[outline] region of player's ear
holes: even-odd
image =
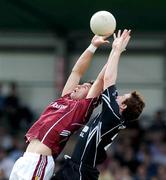
[[[121,111],[125,110],[127,107],[128,106],[124,103],[123,102],[120,106]]]

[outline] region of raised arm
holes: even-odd
[[[107,65],[107,63],[106,63],[100,72],[93,84],[89,91],[88,96],[87,94],[87,98],[91,98],[99,96],[103,91],[104,87],[104,76]],[[111,56],[113,52],[113,48],[110,54],[110,56]]]
[[[74,66],[70,75],[66,83],[62,92],[62,96],[73,91],[75,87],[79,84],[81,78],[84,74],[88,68],[94,53],[97,48],[101,45],[109,42],[110,41],[106,40],[107,37],[96,36],[96,34],[91,41],[91,43],[90,45],[83,53],[79,58]]]
[[[93,84],[88,93],[87,98],[93,98],[98,96],[102,93],[103,89],[103,79],[107,64],[104,65],[104,66],[97,77]]]
[[[112,46],[112,51],[109,56],[108,60],[107,65],[104,76],[104,90],[108,88],[110,86],[115,84],[117,79],[118,65],[121,53],[124,51],[130,39],[130,30],[124,30],[122,34],[121,35],[121,31],[119,29],[117,36],[117,38],[115,34],[114,35],[114,40]]]
[[[130,38],[129,33],[130,35],[130,31],[128,31],[128,36],[126,31],[121,38],[121,31],[118,32],[118,38],[114,33],[114,41],[112,47],[111,53],[110,53],[108,61],[103,68],[96,79],[89,92],[87,96],[87,98],[90,98],[95,97],[100,95],[103,90],[110,86],[110,85],[115,83],[117,75],[117,67],[120,55],[125,49],[126,46]],[[112,72],[110,72],[110,67],[112,67]],[[107,73],[106,71],[107,68]],[[108,64],[108,68],[107,66]],[[120,42],[121,41],[123,42]],[[113,59],[115,60],[112,60]]]

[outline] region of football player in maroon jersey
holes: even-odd
[[[28,144],[26,151],[23,156],[18,159],[15,164],[13,168],[12,172],[10,176],[10,180],[35,180],[40,179],[49,180],[53,174],[55,165],[54,162],[53,157],[56,158],[60,153],[71,135],[72,134],[87,122],[93,110],[97,104],[99,95],[102,91],[103,85],[103,75],[106,67],[103,68],[94,82],[93,85],[89,82],[79,85],[80,80],[83,75],[89,66],[94,53],[99,46],[103,44],[109,43],[106,37],[97,36],[95,35],[92,39],[90,45],[84,52],[77,61],[73,68],[71,73],[63,89],[61,97],[48,105],[43,112],[39,118],[32,126],[28,131],[25,136],[26,141]]]

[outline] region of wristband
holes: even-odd
[[[97,49],[97,47],[92,44],[91,43],[87,49],[91,52],[94,53]]]

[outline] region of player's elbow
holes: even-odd
[[[104,83],[114,82],[113,81],[115,82],[116,78],[116,77],[111,75],[109,76],[104,76]]]

